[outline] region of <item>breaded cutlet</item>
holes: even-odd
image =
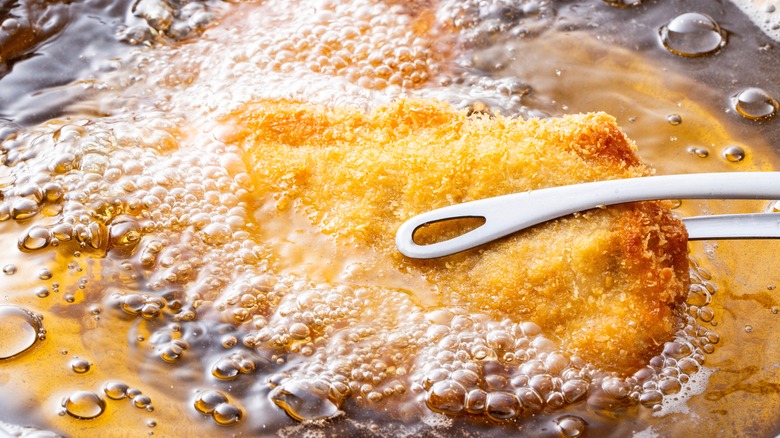
[[[250,103],[229,118],[239,129],[235,138],[245,149],[257,196],[275,203],[278,210],[296,209],[310,220],[311,224],[339,245],[366,249],[402,272],[420,272],[437,287],[444,303],[519,321],[533,321],[560,341],[563,349],[605,369],[625,373],[635,370],[658,352],[675,331],[674,309],[686,298],[689,282],[686,229],[664,202],[641,202],[596,209],[554,220],[475,249],[439,259],[417,260],[404,257],[395,249],[394,236],[399,226],[412,216],[447,205],[517,192],[592,181],[648,176],[653,171],[639,160],[635,147],[608,114],[596,113],[527,121],[499,116],[470,115],[438,101],[400,100],[370,111],[327,107],[281,100]]]

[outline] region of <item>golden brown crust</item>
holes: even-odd
[[[645,202],[594,210],[547,223],[477,249],[441,259],[422,261],[403,258],[393,247],[396,227],[413,215],[450,204],[521,191],[590,181],[646,176],[653,172],[639,161],[635,146],[618,128],[613,118],[603,113],[575,115],[557,119],[523,121],[501,117],[469,117],[441,102],[401,100],[368,113],[352,109],[333,109],[287,101],[266,101],[253,104],[231,117],[240,128],[238,138],[245,147],[259,195],[276,201],[278,209],[301,208],[313,224],[341,244],[368,247],[399,269],[420,271],[439,287],[445,299],[477,311],[533,321],[560,338],[567,349],[610,370],[627,371],[639,366],[673,335],[673,307],[684,299],[688,287],[687,236],[681,223],[661,202]]]

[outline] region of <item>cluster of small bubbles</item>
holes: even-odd
[[[204,415],[211,416],[216,423],[222,426],[228,426],[236,424],[241,421],[243,414],[242,409],[230,401],[227,395],[219,391],[213,390],[209,390],[199,393],[194,402],[194,406],[196,411]]]
[[[406,376],[416,353],[416,345],[425,341],[423,315],[404,294],[388,294],[380,289],[311,284],[296,281],[292,286],[292,292],[282,300],[267,326],[246,337],[243,344],[280,351],[270,359],[282,364],[285,356],[307,357],[305,365],[296,367],[295,372],[276,373],[268,378],[271,400],[291,417],[300,421],[321,420],[339,415],[342,402],[352,396],[358,404],[374,404],[380,406],[394,399],[402,400],[409,395]],[[335,326],[344,327],[335,332],[323,328]],[[380,329],[395,326],[395,330]]]
[[[671,125],[676,126],[681,124],[682,122],[682,117],[678,114],[671,114],[666,117],[667,122]]]
[[[212,368],[212,375],[221,380],[235,380],[241,374],[250,374],[254,372],[256,368],[256,364],[254,359],[244,352],[238,352],[229,355],[221,359],[214,364]]]
[[[103,392],[109,399],[118,400],[128,399],[136,408],[143,409],[149,412],[154,412],[154,407],[151,399],[148,395],[143,394],[141,390],[135,388],[131,388],[124,383],[117,381],[108,381],[103,386]]]
[[[752,120],[766,120],[774,117],[780,107],[780,104],[777,100],[764,90],[759,88],[747,88],[733,96],[732,101],[734,108],[742,117]]]
[[[125,295],[114,294],[113,297],[116,303],[121,310],[128,315],[139,316],[147,320],[151,320],[160,316],[163,309],[167,306],[167,301],[164,297],[153,294],[141,294],[134,293]]]
[[[122,29],[118,36],[120,40],[132,44],[139,44],[143,42],[153,40],[157,37],[163,35],[175,40],[180,41],[193,34],[201,32],[214,20],[215,14],[210,11],[207,3],[198,1],[176,2],[169,2],[161,0],[142,0],[135,3],[133,9],[134,16],[144,20],[144,22],[130,25]]]
[[[702,322],[710,323],[715,326],[714,318],[715,314],[713,309],[709,305],[712,300],[712,295],[716,294],[717,288],[711,280],[711,275],[694,260],[692,260],[690,269],[691,285],[686,305],[688,314]],[[715,339],[711,344],[718,343]],[[717,335],[711,332],[713,336],[717,337]],[[703,348],[711,348],[705,345]]]
[[[483,415],[497,421],[504,421],[521,415],[538,413],[548,409],[556,409],[583,399],[588,393],[593,369],[579,358],[567,356],[558,351],[554,342],[542,335],[542,330],[531,322],[517,323],[507,320],[498,323],[485,315],[468,314],[460,309],[431,311],[427,316],[431,323],[426,335],[431,344],[418,359],[417,371],[410,376],[416,384],[416,391],[426,391],[426,405],[433,411],[450,415],[465,413]]]
[[[131,400],[132,404],[137,408],[144,409],[149,412],[155,411],[150,397],[144,394],[139,390],[133,388],[127,389],[127,395]]]
[[[719,335],[701,324],[712,321],[714,313],[708,305],[717,288],[710,281],[711,275],[694,260],[690,260],[691,289],[685,306],[687,312],[680,319],[674,340],[666,342],[661,354],[652,358],[647,366],[637,371],[631,378],[626,380],[633,386],[629,389],[629,397],[655,412],[661,409],[661,404],[665,397],[672,397],[684,389],[693,375],[700,371],[705,359],[705,355],[713,353],[720,339]]]
[[[9,305],[0,305],[0,331],[3,335],[0,341],[0,361],[13,358],[29,350],[39,342],[45,339],[46,335],[46,330],[43,326],[41,317],[26,309],[17,306]]]
[[[292,282],[288,280],[277,284],[272,290],[278,294],[279,302],[270,324],[259,329],[253,335],[255,345],[263,344],[268,347],[294,353],[302,352],[304,347],[310,346],[313,339],[325,328],[341,321],[357,320],[360,316],[360,311],[366,304],[361,295],[371,293],[364,289],[356,289],[343,285],[317,285],[302,281]],[[229,303],[235,300],[235,295],[227,301]],[[369,333],[359,333],[362,338]],[[263,296],[257,294],[256,299]],[[264,301],[269,301],[267,296]]]
[[[417,30],[430,27],[424,23],[415,24],[416,17],[412,15],[400,4],[390,5],[364,0],[359,0],[346,4],[328,1],[319,2],[308,14],[306,10],[289,11],[282,20],[276,20],[275,32],[266,34],[258,41],[257,54],[251,61],[274,72],[289,73],[304,69],[317,74],[343,77],[364,88],[379,90],[389,86],[408,88],[420,86],[438,71],[438,60],[442,57],[434,48],[429,36]],[[285,4],[279,3],[278,8],[268,5],[271,10],[286,11]]]
[[[151,337],[150,341],[155,347],[153,351],[162,360],[169,363],[174,363],[180,360],[186,351],[190,348],[190,344],[187,340],[183,338],[183,334],[177,323],[174,323],[154,332]]]
[[[88,360],[81,358],[77,357],[70,361],[70,366],[72,370],[76,373],[81,374],[88,372],[91,368],[91,364]]]
[[[686,150],[689,154],[694,155],[700,158],[707,158],[709,155],[709,150],[705,147],[690,146]]]
[[[247,11],[240,26],[210,29],[210,38],[201,39],[190,47],[180,47],[175,51],[160,50],[132,75],[119,75],[105,79],[121,90],[134,85],[145,89],[151,83],[165,86],[155,90],[156,95],[178,92],[177,87],[188,83],[188,103],[177,102],[178,108],[189,112],[188,106],[204,114],[224,113],[236,109],[236,101],[229,96],[237,92],[251,100],[294,95],[311,101],[334,102],[364,100],[367,105],[412,92],[421,96],[445,99],[459,105],[480,93],[496,100],[503,114],[534,116],[528,108],[519,105],[520,95],[506,95],[507,89],[490,78],[481,77],[487,88],[473,82],[465,68],[450,68],[465,60],[457,58],[460,49],[478,46],[512,32],[517,35],[539,34],[548,27],[555,14],[549,1],[492,0],[488,2],[472,0],[467,2],[449,0],[435,5],[429,2],[391,3],[363,0],[348,2],[321,1],[311,5],[273,0]],[[221,62],[201,61],[203,51],[222,58]],[[135,11],[142,11],[160,0],[145,0]],[[334,86],[347,91],[348,97],[333,96]],[[216,80],[231,83],[230,91]],[[142,35],[130,38],[139,42],[147,38]],[[252,40],[251,45],[230,42]],[[174,55],[178,61],[170,63],[166,58]],[[438,94],[442,89],[436,85],[448,86],[446,92]],[[225,98],[213,99],[214,91]],[[152,7],[164,16],[163,8]],[[193,82],[209,82],[190,87]],[[289,77],[304,79],[290,82]],[[151,19],[165,23],[170,20]]]
[[[685,57],[696,57],[711,54],[721,49],[726,43],[726,34],[714,19],[702,13],[685,13],[676,17],[660,28],[659,33],[661,42],[666,49],[673,54]]]
[[[722,152],[722,157],[728,161],[735,163],[743,161],[746,155],[745,150],[738,146],[733,145],[725,148]]]
[[[77,391],[62,400],[62,411],[59,412],[63,415],[66,414],[78,419],[87,420],[95,418],[99,416],[105,411],[106,403],[102,397],[92,392],[86,391]]]
[[[469,0],[465,1],[445,1],[437,9],[437,21],[446,29],[450,29],[458,32],[462,45],[468,48],[484,47],[497,40],[503,35],[510,35],[522,37],[539,34],[549,23],[546,18],[551,17],[554,13],[549,1],[492,0],[488,1]]]

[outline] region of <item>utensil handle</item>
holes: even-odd
[[[410,219],[400,226],[396,235],[396,246],[402,254],[412,258],[436,258],[461,252],[508,235],[517,231],[566,215],[599,207],[629,202],[664,199],[780,199],[780,172],[746,172],[742,173],[710,173],[658,176],[602,181],[549,188],[500,196],[449,206],[424,213]],[[418,245],[413,241],[414,231],[427,224],[468,217],[485,218],[485,223],[479,227],[452,239],[427,245]]]
[[[760,213],[756,214],[739,214],[690,217],[682,219],[688,231],[688,240],[695,240],[753,239],[780,239],[780,213]]]

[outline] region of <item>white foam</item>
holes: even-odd
[[[446,429],[452,427],[453,423],[453,419],[445,415],[434,413],[430,413],[421,418],[421,422],[435,429]]]
[[[757,26],[767,35],[780,43],[780,0],[731,0],[734,4],[746,14],[753,22]]]
[[[632,438],[659,438],[661,435],[651,427],[649,427],[646,429],[641,431],[635,432],[632,436]]]
[[[689,376],[689,381],[683,385],[683,389],[677,394],[664,397],[661,405],[661,409],[652,415],[660,417],[675,413],[691,415],[694,419],[696,415],[691,412],[687,404],[688,400],[694,396],[701,394],[707,389],[710,377],[719,369],[716,368],[702,367],[698,372]]]

